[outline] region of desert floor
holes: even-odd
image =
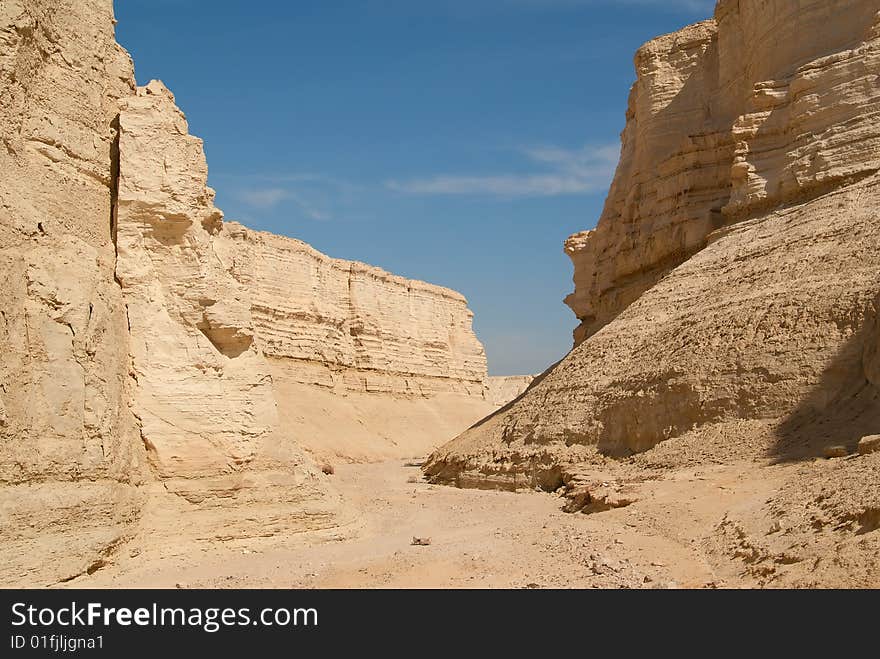
[[[126,547],[106,567],[65,585],[75,587],[433,588],[521,588],[554,587],[701,588],[773,585],[777,568],[791,568],[806,560],[766,551],[743,530],[750,526],[764,530],[759,535],[785,535],[756,513],[795,474],[807,469],[825,469],[830,464],[759,466],[753,463],[680,469],[661,478],[640,479],[634,486],[639,499],[630,506],[591,514],[563,512],[564,498],[548,493],[465,490],[424,483],[416,462],[391,461],[375,464],[340,465],[332,479],[353,508],[356,522],[330,533],[296,537],[281,543],[275,538],[131,551]],[[429,546],[412,545],[414,537],[431,539]],[[739,514],[747,521],[734,523],[727,518]]]

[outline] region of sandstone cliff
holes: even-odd
[[[116,210],[117,254],[116,277],[127,305],[133,382],[131,403],[158,487],[151,487],[150,526],[171,518],[184,519],[187,528],[204,536],[242,537],[293,532],[334,525],[337,503],[325,479],[297,445],[295,435],[279,424],[271,375],[266,359],[255,343],[250,292],[232,276],[215,248],[214,237],[222,227],[222,214],[213,205],[213,191],[207,187],[207,166],[201,141],[189,135],[186,121],[166,87],[155,81],[120,102],[118,151],[119,173]]]
[[[639,77],[631,96],[620,166],[597,230],[573,237],[566,246],[575,263],[576,292],[567,300],[582,321],[575,349],[514,405],[459,437],[434,455],[427,472],[441,480],[514,481],[556,488],[570,464],[645,451],[672,437],[727,437],[726,452],[786,458],[817,454],[824,442],[835,441],[853,448],[860,435],[878,424],[873,307],[880,285],[878,148],[880,99],[880,3],[873,1],[722,0],[713,19],[644,45],[635,59]]]
[[[227,221],[212,244],[233,278],[248,292],[255,347],[265,356],[270,371],[281,425],[296,437],[299,444],[320,460],[367,461],[423,455],[496,409],[486,397],[486,356],[472,329],[472,314],[461,294],[431,284],[405,279],[368,265],[327,257],[301,241],[248,229]]]
[[[452,290],[396,276],[366,264],[329,258],[299,240],[249,230],[239,224],[225,223],[221,244],[234,277],[253,294],[252,308],[258,346],[268,358],[288,361],[294,378],[303,383],[335,389],[393,394],[428,395],[438,392],[455,392],[481,397],[487,370],[485,352],[472,330],[472,314],[464,297]]]

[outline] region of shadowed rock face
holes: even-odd
[[[733,419],[777,420],[781,454],[788,434],[815,426],[833,410],[846,407],[850,429],[876,417],[876,331],[871,309],[880,286],[880,235],[878,231],[880,111],[880,2],[852,1],[845,3],[742,0],[718,3],[715,19],[651,41],[635,56],[639,78],[632,92],[620,166],[597,230],[573,237],[565,245],[575,264],[576,291],[567,301],[581,319],[576,348],[518,401],[436,452],[426,470],[440,480],[511,477],[525,472],[543,474],[553,486],[560,465],[590,458],[597,452],[627,456],[694,429]]]

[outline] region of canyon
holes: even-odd
[[[229,222],[215,205],[202,141],[193,136],[172,92],[159,80],[137,87],[131,57],[115,42],[112,0],[6,0],[0,7],[0,275],[4,290],[0,326],[0,586],[129,587],[868,587],[880,585],[879,453],[875,436],[880,430],[880,223],[880,2],[873,0],[719,0],[713,18],[651,41],[638,50],[617,171],[597,227],[566,240],[576,288],[566,301],[578,320],[572,352],[539,376],[491,377],[466,299],[456,291],[324,255],[303,242]]]

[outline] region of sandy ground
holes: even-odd
[[[660,479],[645,479],[637,484],[638,501],[627,507],[588,514],[563,512],[564,498],[550,493],[464,490],[421,482],[421,472],[414,462],[392,461],[374,464],[340,465],[332,478],[354,510],[357,521],[345,529],[280,541],[276,538],[138,549],[136,544],[124,547],[104,569],[66,584],[73,587],[441,588],[620,588],[703,588],[764,585],[748,574],[748,565],[723,548],[725,519],[739,510],[751,510],[780,488],[793,466],[724,465],[680,469]],[[429,546],[412,545],[413,537],[430,538]]]

